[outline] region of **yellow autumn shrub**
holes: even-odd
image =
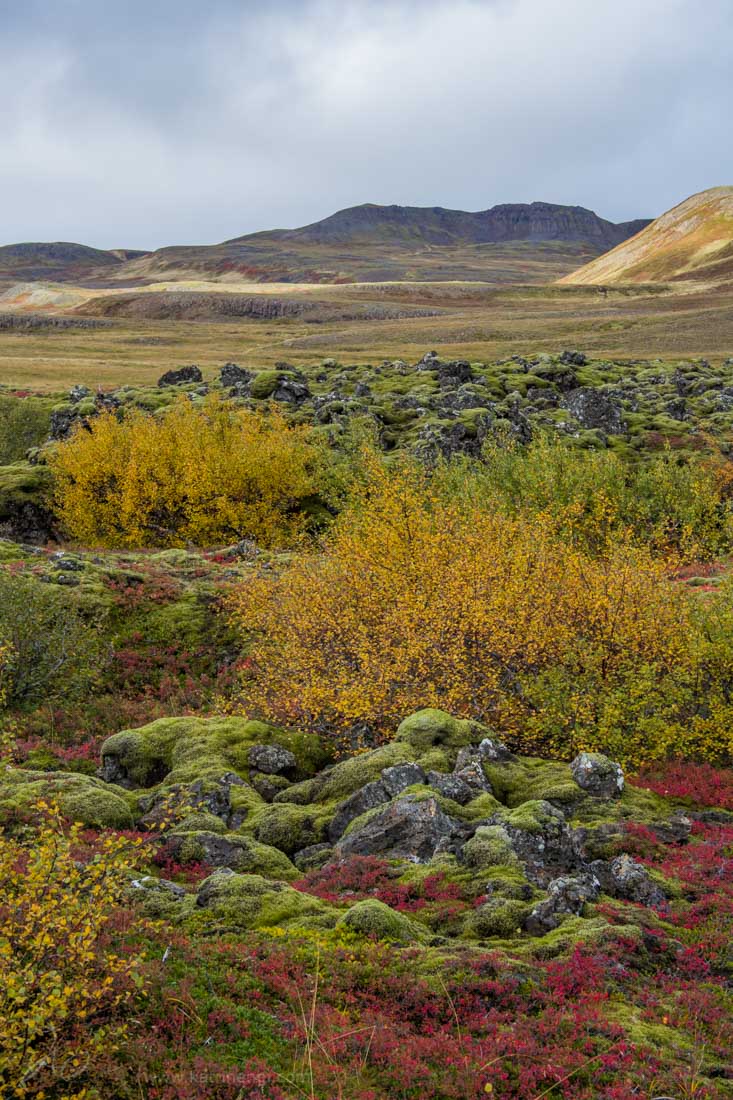
[[[623,542],[593,556],[557,534],[553,522],[543,514],[508,516],[474,501],[448,496],[418,468],[405,461],[390,471],[373,458],[367,482],[337,522],[321,553],[296,559],[277,575],[263,574],[241,586],[232,600],[232,615],[248,645],[242,688],[243,709],[337,735],[362,723],[387,736],[408,713],[428,705],[491,723],[520,750],[567,756],[581,748],[608,749],[630,761],[660,754],[658,719],[685,705],[690,665],[691,611],[688,593],[666,579],[666,567],[646,549]],[[656,721],[643,725],[651,712]]]
[[[120,418],[107,411],[59,445],[50,461],[55,477],[55,498],[59,516],[69,536],[91,546],[181,546],[189,542],[205,547],[250,537],[265,547],[296,545],[307,530],[308,518],[302,506],[319,491],[324,459],[307,426],[289,427],[280,412],[256,413],[225,403],[214,395],[198,406],[183,396],[170,409],[156,417],[136,410]]]
[[[14,1100],[51,1094],[67,1100],[86,1100],[96,1095],[88,1086],[89,1074],[101,1052],[107,1054],[125,1039],[124,1010],[141,981],[139,955],[117,956],[102,938],[125,886],[130,868],[130,843],[114,836],[101,840],[98,853],[88,860],[79,859],[81,825],[65,829],[56,806],[40,804],[44,819],[29,848],[5,837],[0,842],[0,1096]]]

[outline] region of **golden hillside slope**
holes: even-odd
[[[724,186],[710,189],[691,196],[655,220],[638,234],[582,267],[557,281],[562,284],[591,285],[630,283],[654,283],[687,280],[715,283],[733,281],[733,186]]]

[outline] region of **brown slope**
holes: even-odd
[[[733,278],[733,186],[724,186],[710,189],[691,196],[658,218],[635,236],[574,272],[561,278],[559,283],[578,285],[628,284],[696,281],[713,283],[728,282]]]

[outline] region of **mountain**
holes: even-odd
[[[560,279],[559,283],[579,285],[598,284],[681,282],[688,281],[715,283],[733,282],[733,186],[722,186],[703,191],[688,198],[655,220],[640,232],[611,251]]]
[[[475,213],[436,207],[385,206],[366,204],[342,210],[322,220],[294,230],[277,230],[240,237],[226,244],[272,240],[318,244],[365,244],[377,242],[416,243],[443,245],[496,243],[511,241],[584,241],[606,249],[619,243],[649,223],[644,220],[616,225],[599,217],[594,212],[581,207],[535,202],[529,204],[503,204]]]
[[[279,229],[244,235],[213,246],[163,248],[124,268],[124,277],[136,280],[193,279],[303,282],[473,280],[503,283],[552,281],[607,250],[648,224],[646,220],[614,224],[583,208],[536,202],[529,204],[507,204],[473,213],[436,207],[383,206],[366,204],[342,210],[320,221],[295,229]]]
[[[0,279],[43,280],[106,285],[185,280],[312,283],[471,280],[498,284],[550,282],[574,270],[648,225],[645,220],[615,224],[582,207],[535,202],[528,204],[503,204],[477,213],[434,207],[384,206],[369,204],[348,208],[307,226],[253,233],[210,246],[171,246],[150,253],[121,249],[105,251],[69,243],[33,243],[0,247]]]
[[[126,261],[143,256],[144,252],[123,249],[107,251],[72,242],[29,242],[0,246],[0,278],[32,280],[36,279],[70,281],[98,272],[107,276],[112,268],[120,267]]]

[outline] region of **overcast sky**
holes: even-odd
[[[211,243],[259,229],[301,225],[358,202],[433,205],[476,210],[501,202],[542,200],[587,206],[613,221],[658,214],[694,191],[733,181],[733,0],[191,0],[0,0],[0,243],[30,240],[72,240],[104,247],[151,247],[179,243]]]

